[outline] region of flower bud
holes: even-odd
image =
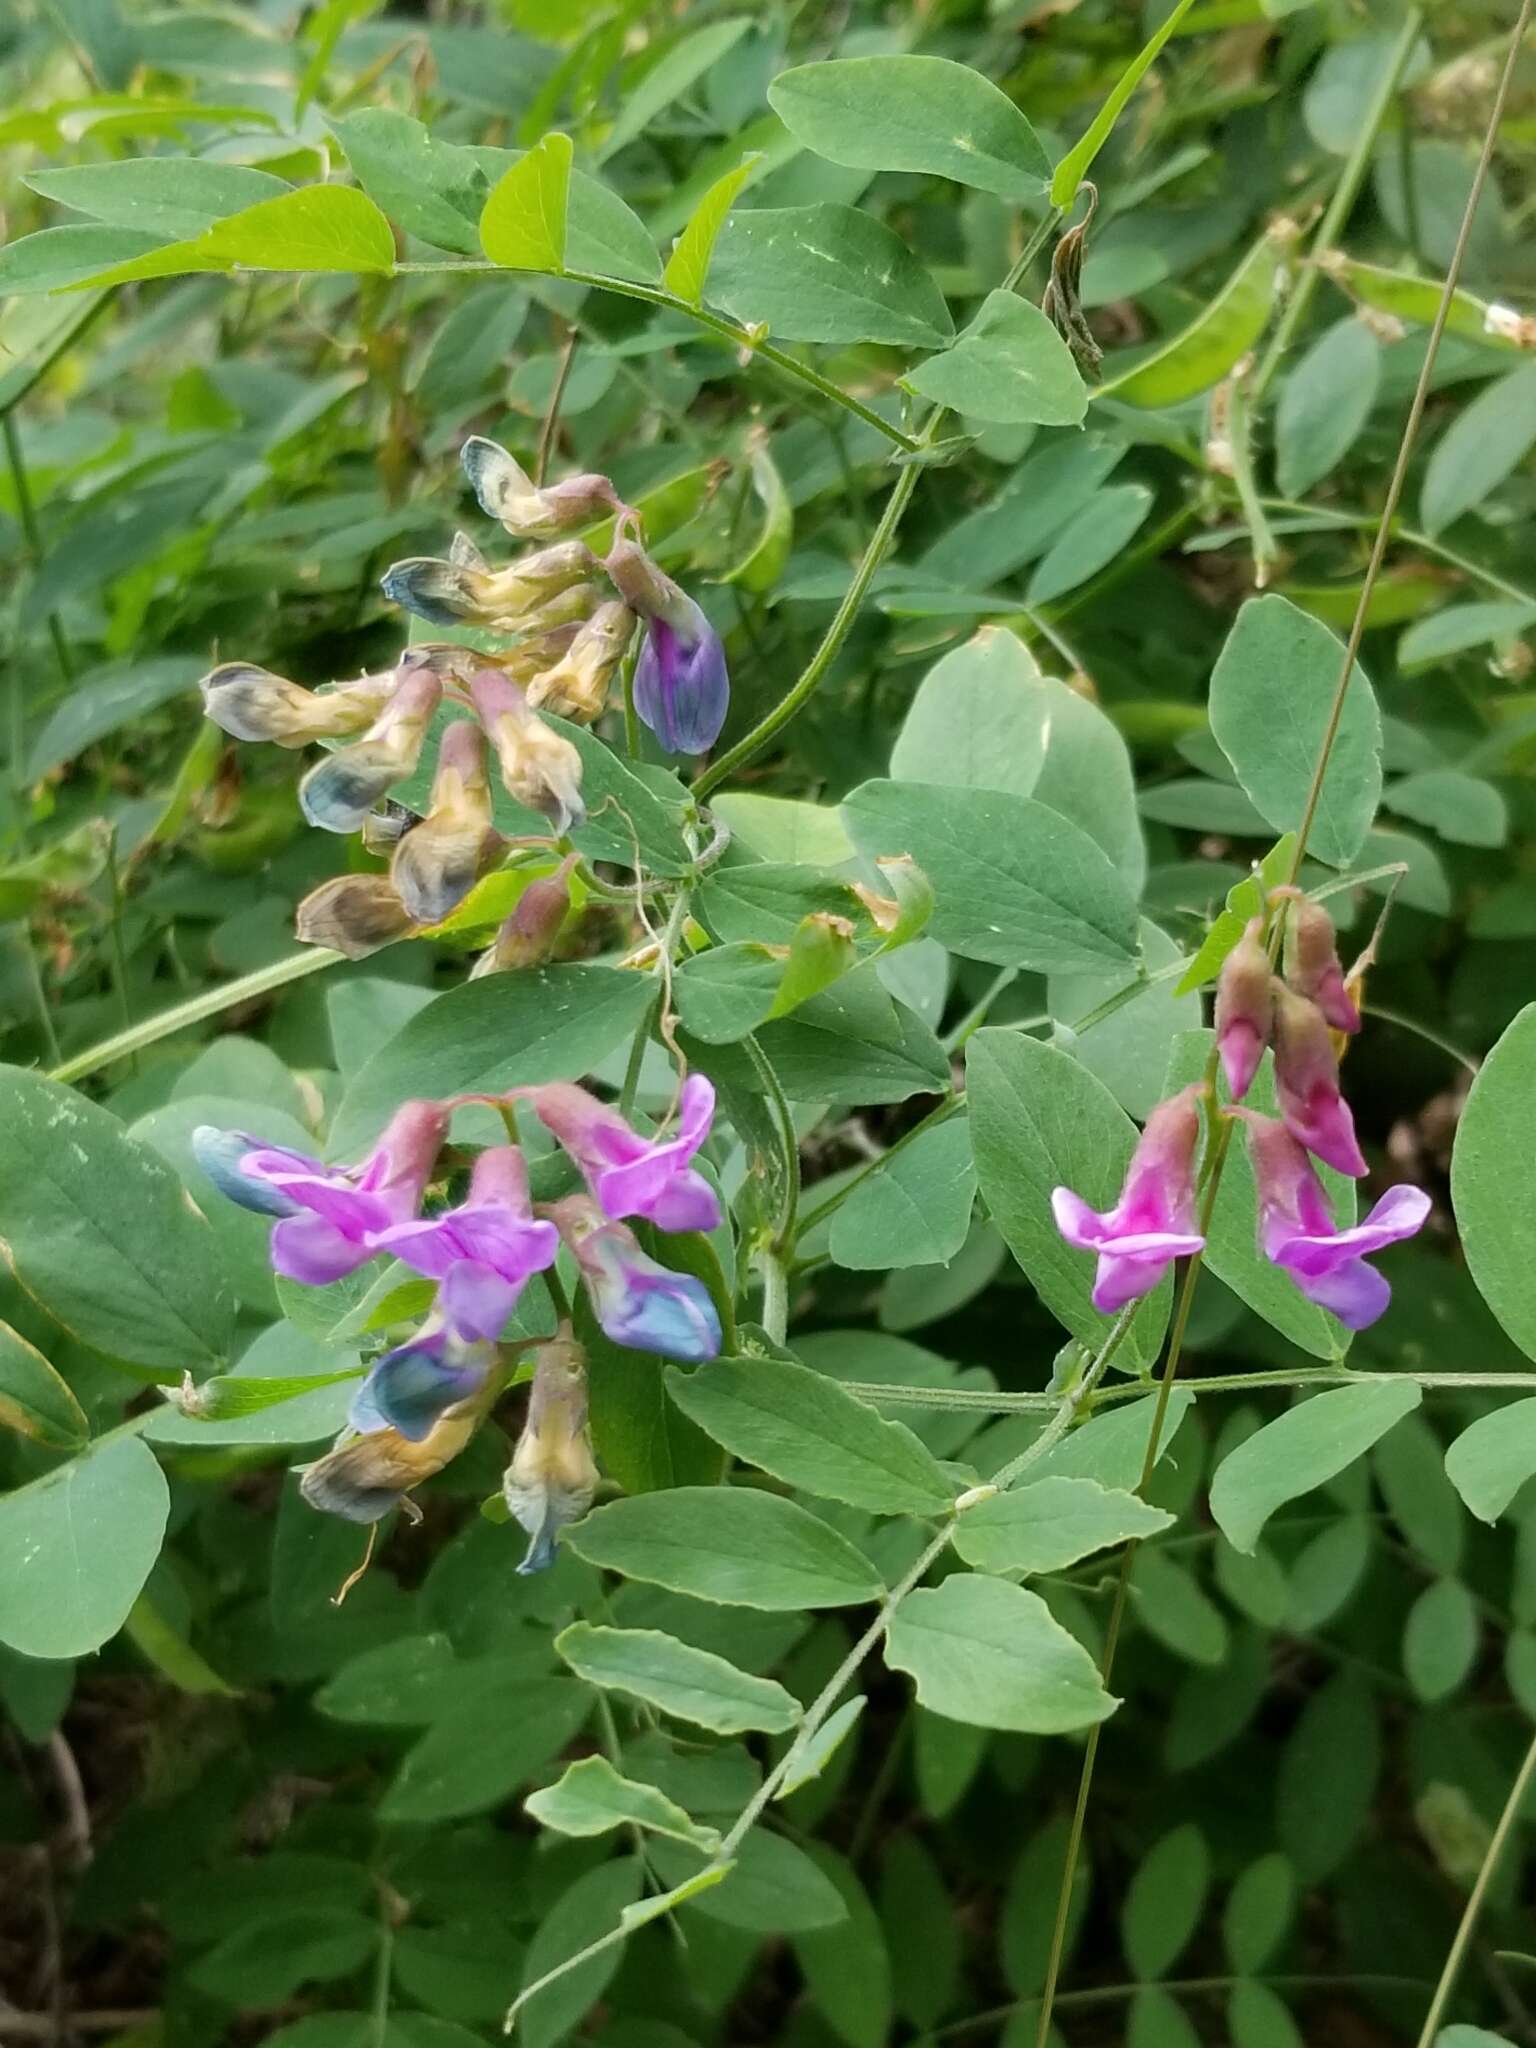
[[[585,812],[580,793],[581,761],[574,747],[529,710],[524,692],[499,671],[484,667],[470,680],[470,693],[498,759],[504,788],[516,801],[547,816],[562,835],[582,822]]]
[[[554,874],[528,883],[513,912],[502,924],[491,947],[479,957],[471,971],[470,978],[503,971],[515,971],[540,964],[549,957],[562,929],[571,901],[568,878],[574,857],[566,860]]]
[[[1323,1015],[1315,1004],[1277,980],[1273,983],[1275,1072],[1277,1094],[1286,1128],[1298,1142],[1341,1173],[1360,1178],[1368,1170],[1356,1139],[1351,1113],[1340,1092],[1338,1064]]]
[[[529,706],[588,723],[597,718],[605,707],[610,682],[629,645],[636,615],[621,601],[611,599],[599,605],[581,626],[559,658],[527,685]]]
[[[376,874],[345,874],[323,883],[301,901],[296,911],[295,932],[301,943],[326,947],[351,959],[362,959],[412,933],[416,927],[389,877]]]
[[[442,680],[428,668],[408,669],[374,724],[355,745],[333,752],[307,773],[298,790],[302,810],[311,824],[338,833],[358,832],[369,813],[394,784],[412,774],[443,693]]]
[[[609,478],[595,474],[577,475],[552,486],[536,486],[506,449],[486,437],[473,436],[461,448],[461,463],[483,510],[515,537],[542,537],[583,527],[622,507]]]
[[[1218,980],[1215,1007],[1216,1040],[1233,1100],[1239,1102],[1248,1091],[1270,1039],[1272,1026],[1271,967],[1262,939],[1263,919],[1254,918],[1224,962]]]
[[[729,680],[723,644],[700,607],[654,564],[637,543],[626,539],[618,541],[604,564],[626,602],[646,620],[646,636],[635,671],[634,698],[636,713],[669,752],[698,754],[712,746],[724,722],[729,703]]]
[[[591,1504],[599,1479],[587,1427],[587,1394],[583,1352],[570,1336],[569,1325],[563,1325],[558,1336],[537,1349],[525,1423],[502,1483],[509,1512],[532,1539],[518,1572],[528,1574],[553,1564],[558,1530],[581,1517]]]
[[[1349,993],[1335,947],[1334,925],[1325,910],[1299,891],[1287,891],[1284,961],[1286,977],[1294,991],[1315,1003],[1333,1030],[1349,1034],[1357,1033],[1362,1023],[1359,1012]]]
[[[377,716],[396,685],[396,676],[388,671],[322,692],[311,691],[258,665],[232,661],[214,668],[200,683],[206,716],[223,731],[241,740],[273,742],[293,749],[318,739],[343,736],[363,731]]]
[[[399,840],[391,862],[390,879],[409,917],[421,925],[436,925],[454,911],[498,856],[504,844],[492,825],[492,800],[485,767],[485,735],[472,719],[455,719],[443,733],[428,814]]]
[[[686,1363],[702,1363],[719,1355],[721,1336],[718,1316],[707,1288],[693,1275],[669,1270],[647,1256],[626,1223],[606,1221],[589,1197],[574,1196],[553,1205],[549,1212],[580,1269],[598,1323],[612,1342]]]

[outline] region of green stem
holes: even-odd
[[[0,418],[9,469],[28,558],[34,572],[41,566],[44,552],[41,533],[12,406]],[[51,610],[47,617],[48,630],[63,682],[67,687],[73,683],[74,671],[59,615]],[[18,747],[12,770],[18,787],[22,786],[21,751]],[[19,665],[13,675],[12,688],[18,703],[21,685]]]
[[[965,1108],[965,1097],[957,1094],[945,1099],[876,1157],[869,1161],[840,1188],[822,1201],[801,1219],[796,1236],[802,1238],[838,1209],[857,1188],[925,1133]]]
[[[1404,71],[1423,26],[1423,9],[1409,7],[1375,94],[1364,115],[1353,146],[1314,237],[1306,260],[1302,263],[1252,382],[1251,404],[1256,413],[1304,318],[1322,273],[1317,259],[1334,245],[1354,203],[1373,158],[1377,133],[1395,96]]]
[[[742,1042],[765,1093],[773,1105],[783,1153],[784,1187],[773,1243],[774,1250],[781,1255],[791,1250],[798,1234],[797,1217],[800,1194],[799,1140],[792,1112],[777,1075],[752,1034],[748,1034]]]
[[[236,980],[206,991],[91,1047],[54,1067],[48,1078],[69,1084],[122,1060],[164,1038],[303,977],[338,963],[344,956],[317,946],[289,956]]]
[[[619,1099],[619,1113],[627,1119],[632,1115],[642,1073],[645,1055],[653,1034],[659,1012],[661,992],[658,988],[657,997],[650,1002],[633,1039]]]
[[[1417,2048],[1432,2048],[1500,1857],[1536,1771],[1536,1737],[1532,1739],[1485,1852],[1419,2034]]]

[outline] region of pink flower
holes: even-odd
[[[1262,939],[1263,920],[1256,918],[1249,923],[1242,938],[1225,959],[1218,981],[1215,1005],[1215,1038],[1234,1102],[1242,1099],[1252,1082],[1270,1038],[1272,1022],[1271,967]]]
[[[520,1149],[507,1144],[482,1151],[474,1163],[468,1196],[462,1204],[433,1217],[402,1221],[378,1232],[375,1246],[394,1255],[418,1272],[444,1282],[444,1296],[463,1305],[456,1321],[485,1325],[485,1335],[496,1337],[530,1276],[552,1265],[558,1253],[559,1239],[554,1224],[534,1219],[529,1201],[527,1169]]]
[[[1064,1186],[1053,1190],[1052,1207],[1058,1229],[1070,1245],[1099,1254],[1092,1299],[1095,1309],[1111,1314],[1151,1291],[1173,1259],[1202,1251],[1205,1239],[1196,1226],[1194,1158],[1200,1135],[1200,1084],[1192,1084],[1154,1110],[1133,1153],[1117,1205],[1107,1213],[1094,1212],[1082,1198]]]
[[[1334,926],[1326,911],[1297,890],[1291,894],[1285,934],[1285,976],[1296,992],[1314,1001],[1331,1028],[1349,1035],[1361,1029],[1360,1012],[1350,995],[1335,947]]]
[[[1324,1016],[1314,1003],[1278,982],[1274,986],[1275,1008],[1274,1036],[1276,1089],[1284,1124],[1296,1140],[1337,1171],[1359,1179],[1369,1170],[1357,1142],[1350,1108],[1340,1093],[1338,1064]]]
[[[1237,1110],[1248,1126],[1248,1147],[1258,1187],[1261,1245],[1268,1259],[1289,1272],[1302,1292],[1353,1330],[1364,1328],[1382,1315],[1390,1300],[1390,1284],[1366,1262],[1367,1255],[1416,1234],[1427,1218],[1431,1204],[1425,1191],[1403,1183],[1390,1188],[1358,1225],[1337,1229],[1326,1195],[1306,1151],[1282,1124],[1249,1110]]]
[[[528,1091],[538,1115],[579,1167],[605,1215],[615,1220],[639,1215],[665,1231],[709,1231],[721,1222],[720,1202],[708,1182],[689,1163],[708,1137],[715,1106],[714,1087],[704,1075],[693,1074],[682,1084],[677,1129],[672,1137],[652,1140],[641,1136],[618,1114],[572,1083],[554,1083]]]

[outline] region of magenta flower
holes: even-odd
[[[435,1217],[406,1220],[378,1232],[376,1247],[391,1253],[418,1272],[444,1282],[439,1299],[459,1331],[495,1338],[531,1275],[552,1265],[559,1251],[559,1236],[553,1224],[534,1219],[529,1200],[527,1170],[521,1151],[513,1145],[488,1148],[477,1157],[465,1202]]]
[[[1058,1229],[1070,1245],[1099,1254],[1092,1303],[1102,1313],[1112,1313],[1150,1292],[1172,1260],[1201,1251],[1205,1241],[1196,1224],[1194,1158],[1200,1135],[1200,1084],[1193,1084],[1153,1110],[1131,1158],[1118,1202],[1109,1212],[1094,1212],[1080,1196],[1063,1186],[1052,1193],[1052,1209]]]
[[[276,1272],[307,1285],[324,1285],[353,1271],[377,1254],[380,1234],[414,1215],[430,1178],[449,1123],[449,1111],[434,1101],[409,1101],[397,1111],[370,1157],[357,1167],[334,1167],[288,1148],[269,1146],[253,1136],[200,1126],[192,1138],[198,1163],[225,1195],[245,1207],[279,1217],[272,1230],[271,1259]]]
[[[693,1074],[683,1083],[675,1135],[653,1140],[642,1137],[618,1114],[572,1083],[554,1083],[528,1091],[538,1115],[579,1167],[604,1214],[615,1220],[639,1215],[665,1231],[712,1230],[721,1222],[721,1206],[711,1185],[689,1163],[708,1137],[715,1105],[715,1090],[705,1075]]]
[[[1403,1183],[1389,1189],[1359,1224],[1338,1229],[1326,1195],[1305,1149],[1281,1123],[1252,1111],[1238,1110],[1248,1127],[1248,1146],[1258,1188],[1261,1245],[1267,1257],[1290,1274],[1302,1293],[1355,1331],[1370,1325],[1384,1312],[1392,1292],[1386,1279],[1366,1262],[1366,1256],[1414,1235],[1426,1220],[1432,1204],[1426,1192]]]
[[[1368,1169],[1356,1138],[1351,1111],[1340,1093],[1338,1063],[1323,1014],[1313,1002],[1278,982],[1274,986],[1275,1017],[1274,1034],[1276,1090],[1284,1123],[1294,1138],[1330,1166],[1351,1177],[1363,1177]]]
[[[598,1323],[612,1342],[686,1363],[702,1363],[720,1354],[721,1330],[715,1306],[704,1284],[692,1274],[671,1271],[650,1258],[624,1223],[604,1220],[593,1202],[580,1195],[555,1204],[552,1211],[562,1237],[577,1261]]]
[[[1271,966],[1262,940],[1263,920],[1254,918],[1223,964],[1217,984],[1214,1021],[1217,1044],[1233,1101],[1241,1101],[1252,1082],[1271,1036],[1272,1017]]]

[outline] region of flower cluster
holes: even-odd
[[[1224,964],[1218,983],[1215,1014],[1217,1048],[1233,1101],[1241,1105],[1267,1049],[1273,1050],[1280,1121],[1239,1106],[1230,1113],[1244,1120],[1258,1190],[1261,1248],[1310,1298],[1356,1330],[1376,1321],[1390,1300],[1390,1284],[1366,1262],[1367,1255],[1414,1234],[1429,1215],[1429,1197],[1407,1184],[1390,1188],[1360,1224],[1339,1230],[1311,1157],[1357,1179],[1367,1171],[1341,1085],[1332,1031],[1347,1036],[1360,1029],[1360,1014],[1337,957],[1332,924],[1325,911],[1293,887],[1273,891],[1270,904],[1284,921],[1284,978],[1274,975],[1261,918],[1255,918]],[[1101,1312],[1115,1312],[1149,1292],[1172,1260],[1204,1249],[1196,1211],[1195,1163],[1200,1141],[1202,1085],[1185,1089],[1153,1111],[1134,1153],[1115,1207],[1096,1213],[1074,1191],[1060,1186],[1051,1197],[1057,1226],[1067,1243],[1098,1254],[1093,1303]]]
[[[487,750],[509,797],[548,820],[550,839],[560,839],[584,821],[579,750],[543,713],[588,725],[602,713],[638,623],[644,626],[633,682],[635,710],[670,753],[702,753],[715,742],[728,709],[729,685],[723,645],[699,606],[652,561],[638,537],[639,521],[605,476],[583,475],[539,488],[500,445],[479,436],[464,444],[462,463],[484,510],[518,538],[549,542],[494,568],[466,535],[456,535],[447,557],[397,561],[381,579],[387,598],[432,625],[475,628],[509,642],[493,654],[447,641],[407,646],[391,670],[315,692],[247,661],[223,663],[201,685],[208,717],[236,738],[298,748],[319,740],[336,743],[300,782],[300,805],[310,824],[390,850],[389,874],[344,875],[320,887],[298,909],[299,937],[360,957],[408,933],[441,923],[507,854],[510,843],[495,827]],[[390,792],[415,774],[435,730],[441,733],[425,816],[389,806]],[[612,548],[601,558],[576,534],[610,515],[615,521]],[[439,725],[445,706],[462,713]]]
[[[675,1131],[649,1139],[581,1088],[564,1082],[518,1090],[579,1170],[589,1192],[534,1206],[523,1152],[513,1143],[489,1147],[476,1155],[463,1199],[449,1206],[425,1207],[455,1102],[412,1101],[402,1105],[366,1161],[340,1168],[238,1131],[201,1127],[193,1139],[198,1162],[220,1191],[243,1206],[272,1217],[271,1259],[277,1273],[305,1285],[327,1285],[386,1253],[436,1285],[420,1327],[374,1361],[351,1403],[348,1437],[306,1474],[306,1494],[315,1504],[363,1521],[377,1520],[409,1487],[454,1457],[501,1390],[499,1339],[527,1283],[567,1249],[584,1284],[595,1320],[613,1342],[690,1363],[716,1356],[722,1332],[713,1302],[701,1280],[658,1263],[642,1248],[627,1219],[642,1218],[662,1231],[712,1230],[722,1220],[718,1197],[692,1162],[709,1135],[715,1099],[709,1080],[695,1074],[683,1082]],[[564,1365],[550,1352],[542,1393],[537,1373],[529,1426],[508,1480],[509,1498],[542,1557],[560,1523],[583,1510],[570,1504],[596,1483],[582,1433],[585,1404],[565,1340]]]

